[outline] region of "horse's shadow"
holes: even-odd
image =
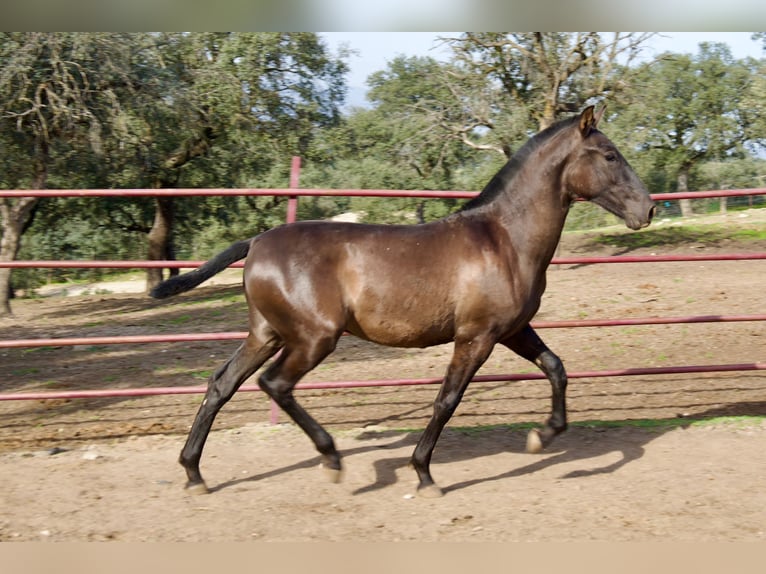
[[[644,456],[646,445],[669,431],[688,427],[695,420],[735,416],[762,416],[766,411],[766,401],[745,401],[713,407],[697,414],[693,419],[674,419],[648,429],[635,426],[606,427],[586,424],[572,427],[562,435],[541,455],[528,454],[530,463],[511,469],[442,486],[446,493],[462,490],[479,484],[527,475],[558,466],[580,462],[578,469],[564,472],[560,479],[574,479],[603,474],[610,474]],[[433,456],[433,464],[460,462],[503,453],[525,453],[526,431],[505,427],[489,429],[455,429],[447,427],[442,435]],[[411,451],[405,456],[386,457],[383,453],[389,450],[415,446],[421,432],[385,431],[366,431],[358,436],[359,440],[376,438],[380,443],[341,450],[345,464],[354,464],[353,456],[378,451],[383,455],[373,463],[375,474],[375,481],[352,492],[356,496],[385,488],[397,482],[397,471],[408,465]],[[217,491],[243,483],[257,481],[320,465],[319,455],[291,465],[248,477],[232,480],[213,487],[210,491]],[[599,458],[618,452],[620,459],[607,464],[598,465]],[[581,461],[594,460],[594,466],[585,469]],[[438,482],[438,465],[434,470]],[[390,437],[390,442],[381,442]]]
[[[663,431],[652,431],[636,428],[599,428],[575,427],[559,437],[542,455],[529,454],[529,463],[491,475],[483,476],[442,486],[445,493],[461,490],[483,483],[518,477],[560,465],[601,457],[616,452],[620,453],[620,459],[605,465],[565,472],[560,478],[571,479],[611,473],[643,456],[646,444],[661,435]],[[444,431],[433,457],[433,464],[460,462],[503,453],[525,453],[526,431],[503,428],[465,431],[448,429]],[[362,433],[359,438],[394,439],[389,442],[342,449],[345,464],[355,464],[352,457],[378,450],[382,454],[389,450],[416,446],[420,432],[384,431]],[[411,452],[404,456],[382,457],[374,462],[375,481],[353,491],[354,496],[380,490],[398,482],[397,472],[408,465]],[[245,483],[255,482],[303,469],[313,468],[320,464],[320,456],[316,456],[287,466],[250,476],[231,480],[212,487],[211,493]],[[434,471],[438,481],[438,465]]]
[[[540,455],[525,453],[526,431],[498,429],[466,433],[446,430],[442,438],[442,447],[435,450],[433,464],[458,462],[505,453],[517,453],[528,457],[529,463],[491,475],[480,477],[451,484],[443,485],[443,491],[447,493],[471,487],[479,484],[532,474],[555,466],[593,458],[593,460],[617,451],[622,457],[611,464],[566,472],[561,478],[577,478],[613,472],[644,455],[644,444],[656,438],[657,434],[644,431],[637,432],[625,442],[615,447],[614,440],[602,441],[591,439],[592,435],[606,436],[603,429],[577,428],[562,436]],[[382,458],[373,463],[376,471],[376,481],[356,490],[353,494],[361,494],[378,490],[391,485],[397,481],[396,471],[409,463],[408,457]],[[419,435],[409,434],[399,444],[393,443],[388,448],[410,444],[414,446]],[[470,441],[469,446],[464,443]]]

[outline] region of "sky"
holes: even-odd
[[[449,59],[449,49],[438,42],[439,37],[457,36],[460,32],[319,32],[332,51],[336,52],[342,44],[358,53],[346,59],[351,69],[346,79],[349,89],[347,103],[349,107],[365,105],[366,81],[370,74],[385,69],[388,63],[399,56],[430,56],[436,59]],[[761,43],[751,40],[752,32],[663,32],[647,45],[647,55],[651,56],[666,51],[681,53],[696,53],[700,42],[709,41],[726,43],[730,48],[735,59],[749,56],[760,58],[766,56]]]

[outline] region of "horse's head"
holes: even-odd
[[[606,107],[594,113],[594,107],[590,106],[583,111],[577,124],[579,141],[575,151],[570,157],[563,174],[564,189],[570,198],[581,198],[591,201],[623,219],[628,227],[635,230],[648,226],[655,214],[655,206],[646,188],[617,148],[597,127]]]

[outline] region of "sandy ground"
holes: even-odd
[[[660,432],[632,428],[604,430],[575,427],[543,455],[524,455],[524,433],[500,429],[469,432],[446,431],[434,456],[433,472],[448,493],[438,500],[413,497],[415,480],[406,463],[418,434],[392,431],[337,431],[337,443],[345,454],[346,470],[342,484],[328,484],[318,466],[318,459],[305,437],[291,425],[269,426],[262,422],[211,435],[206,469],[212,495],[188,496],[175,461],[182,436],[136,436],[119,443],[98,443],[53,455],[45,451],[0,454],[3,479],[0,540],[105,541],[584,541],[764,541],[766,537],[766,491],[761,486],[766,468],[766,427],[761,423],[740,425],[724,424]]]

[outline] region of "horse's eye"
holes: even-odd
[[[617,157],[615,153],[611,152],[609,152],[605,154],[605,156],[606,160],[610,162],[616,161]]]

